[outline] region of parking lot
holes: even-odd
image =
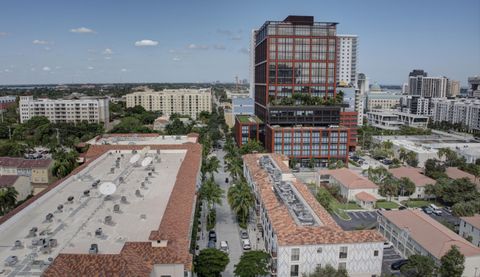
[[[456,232],[458,232],[458,227],[460,223],[460,219],[457,217],[449,213],[443,209],[442,210],[442,214],[440,215],[430,214],[428,215],[441,223],[444,222],[446,222],[456,227]]]
[[[377,217],[377,211],[356,211],[354,212],[347,212],[351,219],[352,220],[343,220],[336,216],[333,217],[339,225],[345,230],[349,230],[368,229],[376,227]]]
[[[384,249],[382,265],[382,274],[391,274],[397,276],[402,276],[398,270],[391,270],[391,264],[403,258],[395,251],[393,247],[390,248]]]

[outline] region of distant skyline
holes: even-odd
[[[463,87],[467,84],[467,77],[480,74],[480,0],[448,1],[444,0],[402,1],[368,0],[326,1],[307,0],[287,1],[276,0],[255,1],[251,0],[239,1],[212,0],[196,1],[113,0],[103,1],[18,0],[2,2],[0,21],[0,84],[92,83],[133,82],[233,82],[236,75],[240,79],[249,79],[249,45],[251,30],[260,27],[266,20],[282,20],[289,15],[313,15],[316,21],[338,21],[337,34],[355,34],[359,36],[358,72],[366,73],[372,83],[399,85],[407,81],[408,73],[414,69],[423,69],[431,76],[445,76],[460,81]]]

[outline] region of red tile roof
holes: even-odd
[[[467,257],[472,256],[480,255],[480,248],[474,246],[466,240],[420,210],[405,210],[380,211],[380,213],[391,222],[399,228],[406,229],[409,233],[410,237],[423,247],[426,250],[438,259],[440,259],[446,252],[450,250],[451,246],[457,246],[460,252]]]
[[[480,214],[475,214],[474,216],[466,217],[461,217],[462,220],[468,223],[476,228],[480,230]]]
[[[0,176],[0,188],[4,188],[13,186],[18,178],[19,178],[19,176],[13,175],[2,175],[4,176]]]
[[[366,192],[363,191],[355,195],[355,199],[356,198],[362,201],[367,202],[376,202],[377,200],[378,199],[374,196]]]
[[[461,170],[456,167],[447,167],[445,171],[446,174],[449,178],[454,179],[458,179],[465,178],[469,179],[472,183],[476,184],[478,189],[480,190],[480,179],[475,177],[474,175],[467,172]]]
[[[423,174],[421,170],[417,168],[409,167],[398,167],[400,168],[396,168],[388,169],[389,172],[393,174],[393,176],[399,179],[403,177],[406,177],[410,179],[417,187],[421,187],[425,186],[429,184],[433,185],[437,182],[435,180]]]
[[[54,161],[51,159],[25,159],[21,158],[5,157],[0,157],[0,166],[6,167],[25,168],[45,168],[50,166],[50,164]]]
[[[150,145],[151,149],[186,149],[187,153],[177,174],[177,178],[159,227],[157,230],[153,230],[150,236],[150,240],[168,240],[166,247],[153,247],[151,242],[126,242],[120,254],[107,255],[103,254],[96,255],[82,254],[59,254],[51,265],[45,271],[42,276],[126,276],[149,276],[155,264],[183,264],[186,270],[191,270],[193,259],[189,251],[190,243],[190,232],[196,195],[196,182],[201,163],[201,144],[187,143],[180,145]],[[86,163],[76,169],[69,175],[63,179],[59,180],[37,195],[28,200],[8,214],[0,219],[0,224],[7,220],[37,199],[61,183],[67,178],[79,172],[108,150],[140,150],[146,145],[91,145],[85,156],[90,158]]]
[[[379,187],[371,181],[364,177],[363,177],[349,169],[345,168],[339,168],[341,169],[321,170],[317,173],[320,175],[329,175],[333,177],[345,187],[349,189],[375,189]]]
[[[243,156],[243,160],[256,184],[255,189],[259,196],[277,237],[278,245],[285,245],[326,244],[353,243],[380,242],[385,240],[376,230],[344,231],[342,229],[329,214],[319,203],[311,193],[307,186],[295,179],[292,182],[295,187],[302,197],[311,208],[323,224],[323,226],[302,226],[298,225],[291,216],[287,208],[283,202],[279,201],[272,189],[272,184],[266,171],[259,166],[258,159],[265,154],[251,154]],[[282,157],[275,154],[269,154],[275,161],[283,173],[291,173],[286,165],[284,166]]]

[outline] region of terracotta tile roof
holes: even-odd
[[[377,200],[377,198],[369,193],[363,191],[355,195],[355,199],[356,198],[362,201],[367,202],[376,202]]]
[[[0,166],[8,167],[25,168],[44,168],[49,167],[53,160],[49,159],[25,159],[21,158],[5,157],[0,157]]]
[[[376,230],[343,231],[326,210],[322,207],[311,193],[306,185],[295,179],[292,182],[300,195],[311,208],[323,224],[323,226],[301,226],[296,224],[284,203],[279,201],[272,189],[272,185],[267,172],[259,166],[258,159],[265,154],[251,154],[243,156],[244,162],[255,182],[255,189],[260,198],[277,237],[278,245],[300,245],[323,244],[353,243],[372,242],[380,242],[385,240]],[[275,154],[269,154],[284,173],[291,173],[287,166],[281,166],[282,157]]]
[[[329,175],[334,178],[344,186],[349,189],[375,189],[379,187],[371,181],[347,168],[341,168],[339,169],[325,170],[321,170],[317,173],[320,175]]]
[[[104,254],[97,255],[81,254],[59,254],[51,265],[45,271],[42,276],[83,276],[150,276],[154,264],[184,264],[186,270],[191,270],[193,259],[189,251],[190,245],[190,232],[194,209],[194,203],[196,196],[196,183],[201,161],[201,145],[194,143],[187,143],[180,145],[150,145],[151,149],[186,149],[187,153],[177,174],[177,178],[159,227],[151,232],[150,240],[168,240],[166,247],[153,247],[151,242],[126,242],[119,254],[108,255]],[[63,179],[57,181],[40,193],[36,195],[0,219],[0,224],[4,222],[50,190],[57,186],[67,178],[79,172],[108,150],[141,150],[146,145],[91,145],[85,156],[90,159],[81,166],[76,168],[73,172]]]
[[[2,175],[4,176],[0,176],[0,188],[4,188],[13,186],[18,178],[19,178],[19,176],[13,175]]]
[[[480,248],[474,246],[466,240],[420,210],[405,210],[380,211],[380,213],[391,222],[399,228],[406,229],[409,233],[410,237],[423,247],[426,250],[438,259],[439,259],[454,245],[458,247],[460,252],[467,257],[472,256],[480,255]]]
[[[475,177],[474,175],[467,172],[461,170],[456,167],[447,167],[445,171],[446,174],[449,178],[454,179],[458,179],[465,178],[469,179],[472,183],[476,184],[478,189],[480,189],[480,179]]]
[[[475,214],[474,216],[466,217],[461,217],[462,220],[468,223],[476,228],[480,230],[480,214]]]
[[[434,185],[436,182],[435,180],[429,177],[424,175],[421,170],[417,168],[407,167],[398,167],[400,168],[396,168],[388,169],[389,172],[393,174],[393,176],[399,179],[403,177],[407,177],[408,178],[418,187],[422,187],[427,185],[430,184]]]

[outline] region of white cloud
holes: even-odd
[[[107,60],[111,60],[112,58],[113,57],[107,56],[103,59]]]
[[[5,36],[9,35],[8,34],[7,32],[0,32],[0,37]]]
[[[189,47],[187,48],[192,49],[207,50],[209,47],[206,45],[199,45],[195,44],[191,44],[187,46]]]
[[[78,28],[70,29],[70,32],[77,33],[97,33],[93,30],[85,27],[80,27]]]
[[[51,68],[47,66],[45,66],[41,69],[44,71],[51,71]]]
[[[139,47],[150,46],[156,46],[158,45],[158,41],[148,40],[150,39],[145,39],[143,40],[137,41],[135,42],[135,46]]]
[[[49,47],[44,47],[45,52],[46,51],[50,51],[52,49]]]
[[[179,61],[182,59],[179,57],[173,57],[173,59],[171,60],[175,61]]]
[[[123,68],[122,67],[121,72],[127,72],[127,69]]]
[[[3,71],[8,73],[12,71],[9,69],[3,69],[5,70]]]
[[[42,45],[46,45],[50,44],[50,42],[45,40],[40,40],[36,39],[32,41],[33,44]]]
[[[219,50],[225,50],[226,49],[225,45],[217,44],[213,46],[214,49]]]
[[[36,68],[31,67],[33,68],[29,69],[32,71],[36,71]]]
[[[106,48],[102,53],[105,55],[112,55],[113,53],[112,49],[108,48]]]
[[[93,70],[95,68],[91,66],[90,66],[86,68],[89,70]]]

